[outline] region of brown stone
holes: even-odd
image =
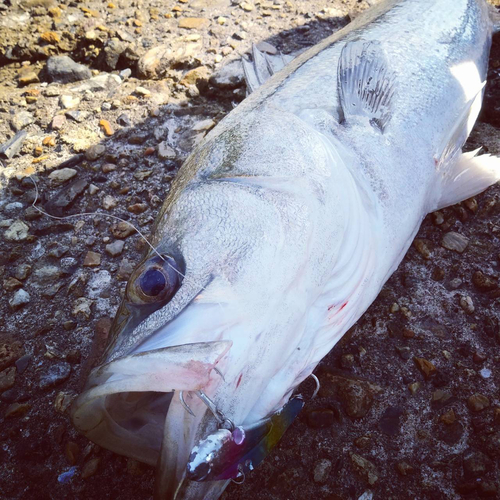
[[[134,226],[126,222],[122,221],[121,221],[111,227],[111,231],[114,237],[118,238],[119,239],[124,239],[131,235],[135,233],[135,229]]]
[[[361,456],[353,453],[351,453],[351,460],[356,471],[369,485],[373,486],[378,480],[378,472],[376,467],[373,463]]]
[[[18,417],[22,416],[28,412],[31,407],[31,405],[26,403],[22,404],[18,403],[12,403],[7,409],[5,413],[5,417],[8,418]]]
[[[3,370],[8,367],[12,364],[18,359],[26,353],[20,341],[9,344],[0,344],[0,370]]]
[[[456,421],[456,417],[455,413],[453,409],[450,409],[450,410],[441,415],[439,419],[440,421],[441,422],[447,425],[451,425]]]
[[[428,260],[430,259],[432,255],[430,250],[428,246],[428,240],[420,239],[415,239],[413,243],[413,244],[417,251],[421,254],[424,259]]]
[[[10,367],[0,372],[0,392],[3,392],[13,387],[15,383],[16,369],[15,367]]]
[[[406,462],[402,461],[403,462],[399,462],[396,466],[396,470],[403,476],[405,476],[414,472],[414,468]]]
[[[146,204],[142,203],[137,203],[132,205],[131,205],[128,207],[127,208],[128,211],[135,214],[140,214],[146,211],[148,207]]]
[[[9,277],[3,281],[3,287],[6,291],[10,292],[22,287],[22,282],[21,282],[15,278],[11,277]]]
[[[70,441],[66,443],[65,450],[65,455],[70,465],[75,465],[78,459],[79,453],[80,451],[78,446],[77,443],[73,442],[74,441]]]
[[[82,480],[92,476],[97,472],[100,462],[100,458],[93,458],[84,464],[84,465],[82,469],[81,476]]]
[[[423,358],[414,357],[414,360],[417,366],[421,372],[425,377],[427,379],[431,378],[437,372],[437,368],[433,365],[433,363]]]
[[[196,18],[186,17],[188,18],[183,18],[179,20],[179,28],[188,29],[199,29],[204,27],[209,24],[209,20],[206,18]]]
[[[45,146],[54,147],[56,144],[55,138],[51,136],[48,136],[43,139],[42,144]]]
[[[489,407],[490,403],[489,399],[485,396],[481,394],[476,394],[470,397],[469,397],[467,402],[468,406],[471,411],[477,412],[481,411],[486,408]]]
[[[90,267],[96,267],[100,265],[101,261],[101,255],[98,253],[92,251],[88,251],[85,257],[83,264],[83,266]]]
[[[105,136],[109,136],[113,135],[114,132],[109,121],[104,119],[101,119],[99,123],[100,126],[104,132]]]
[[[49,32],[45,32],[40,35],[40,40],[50,44],[56,44],[60,42],[60,38],[58,34],[54,32],[50,31]]]

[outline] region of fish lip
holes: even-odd
[[[89,376],[85,389],[73,403],[70,413],[74,426],[92,441],[119,454],[131,457],[154,466],[158,459],[165,418],[169,408],[168,393],[181,390],[190,391],[202,389],[220,376],[213,374],[213,369],[225,356],[232,346],[232,341],[205,342],[172,346],[121,357],[94,368]],[[140,407],[141,398],[154,403],[158,401],[162,404],[155,408],[153,412]],[[133,426],[139,417],[146,420],[137,432]],[[152,419],[154,425],[149,425],[148,418]]]

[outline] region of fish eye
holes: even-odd
[[[181,275],[179,267],[174,259],[168,255],[162,255],[162,259],[159,256],[151,258],[139,265],[132,275],[127,285],[126,295],[129,303],[137,305],[162,303],[167,302],[174,296],[181,283]]]

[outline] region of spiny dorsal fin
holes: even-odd
[[[346,43],[342,50],[338,68],[338,84],[341,108],[340,114],[347,123],[354,117],[366,117],[374,127],[384,130],[392,116],[392,104],[395,93],[395,74],[388,69],[384,52],[379,42],[357,39]]]
[[[243,55],[242,62],[247,88],[248,95],[264,83],[272,76],[286,65],[292,58],[279,53],[274,56],[259,50],[254,43],[252,46],[252,61],[244,56]]]

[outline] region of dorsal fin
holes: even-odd
[[[384,52],[379,42],[357,39],[346,43],[341,52],[338,69],[338,82],[341,110],[340,115],[347,124],[353,118],[366,117],[374,127],[384,130],[392,116],[392,104],[395,93],[395,74],[388,69]]]
[[[271,55],[258,49],[254,43],[252,46],[252,61],[243,55],[242,62],[247,88],[248,95],[264,83],[272,76],[286,65],[294,57],[286,56],[280,53],[273,55]]]

